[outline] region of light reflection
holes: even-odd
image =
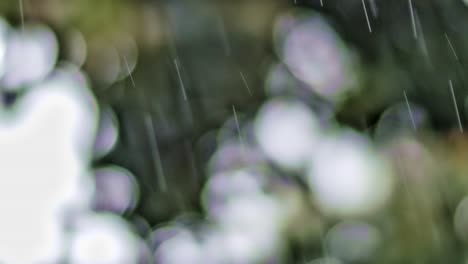
[[[385,142],[395,138],[395,137],[407,135],[412,135],[423,128],[427,123],[427,117],[424,109],[415,104],[402,102],[394,105],[385,110],[378,122],[375,129],[375,139],[380,142]]]
[[[202,249],[199,243],[191,232],[187,230],[180,230],[162,242],[155,252],[154,257],[156,263],[172,264],[187,263],[204,263]]]
[[[136,204],[139,195],[136,181],[131,173],[124,169],[116,166],[107,166],[109,167],[100,168],[95,170],[95,186],[96,190],[94,196],[94,208],[97,210],[101,210],[113,212],[119,214],[123,213],[126,211],[133,209]]]
[[[346,50],[344,45],[332,28],[320,15],[312,14],[290,14],[280,17],[277,21],[275,27],[275,37],[277,49],[280,56],[294,75],[299,79],[309,85],[314,92],[329,99],[335,100],[347,89],[353,86],[357,79],[355,74],[351,74],[351,64],[353,61],[351,52]]]
[[[6,89],[15,89],[27,87],[28,91],[8,108],[0,107],[0,175],[2,175],[0,186],[0,209],[2,216],[0,223],[0,260],[9,263],[59,263],[65,252],[65,225],[67,220],[78,213],[89,209],[94,185],[88,172],[93,139],[96,128],[98,108],[89,89],[87,79],[76,67],[64,63],[54,70],[58,53],[58,46],[56,36],[48,27],[39,25],[34,26],[26,25],[22,31],[11,31],[2,42],[5,56],[0,64],[6,68],[1,82]]]
[[[371,260],[381,243],[381,238],[378,229],[364,222],[350,221],[344,221],[334,226],[327,234],[326,238],[327,248],[330,254],[343,260],[354,263],[355,262],[363,262]]]
[[[58,43],[54,33],[48,27],[39,25],[33,26],[25,26],[24,31],[15,31],[10,34],[8,38],[8,44],[5,59],[5,74],[3,80],[3,84],[10,89],[16,89],[23,85],[33,83],[41,80],[47,76],[53,69],[58,56]]]
[[[28,94],[28,96],[18,103],[24,107],[17,107],[27,109],[29,105],[35,105],[40,102],[43,95],[48,95],[52,97],[58,96],[70,101],[62,107],[74,108],[75,114],[69,116],[69,125],[71,140],[73,144],[75,151],[79,152],[82,157],[90,157],[92,153],[94,138],[97,128],[99,110],[93,95],[89,88],[87,76],[79,70],[76,66],[69,64],[62,64],[45,80],[36,86]]]
[[[114,264],[117,263],[137,263],[140,258],[140,241],[130,229],[124,220],[115,216],[106,214],[90,214],[80,218],[77,222],[74,233],[70,236],[70,250],[69,263],[77,264],[90,263]]]
[[[152,250],[156,250],[161,244],[182,232],[190,232],[188,229],[180,225],[174,223],[170,223],[170,224],[160,226],[149,234],[148,241],[149,241],[150,247]]]
[[[286,226],[288,210],[275,196],[266,194],[263,189],[267,179],[262,175],[250,170],[244,170],[236,170],[220,171],[212,176],[203,191],[203,204],[207,213],[207,219],[203,224],[194,226],[190,229],[183,227],[191,223],[182,223],[183,226],[173,224],[156,230],[151,237],[151,241],[156,248],[155,258],[162,263],[184,263],[189,260],[193,263],[262,263],[270,259],[281,256],[282,244],[282,233]]]
[[[261,194],[253,194],[240,196],[230,200],[217,214],[212,216],[215,221],[219,224],[222,229],[228,231],[227,235],[234,235],[245,240],[244,243],[248,242],[253,244],[248,248],[255,246],[257,249],[257,253],[251,251],[250,253],[260,254],[264,256],[269,256],[275,252],[280,243],[280,235],[285,223],[286,216],[283,211],[281,205],[273,197]]]
[[[367,139],[353,132],[342,133],[323,139],[320,145],[316,149],[308,175],[309,184],[312,189],[314,197],[318,202],[323,211],[329,214],[339,216],[352,216],[372,213],[384,206],[392,194],[393,178],[390,166],[376,151],[372,149]]]
[[[0,19],[0,77],[3,77],[5,70],[6,66],[6,56],[8,44],[8,37],[11,31],[10,27],[6,21],[1,18]]]
[[[274,99],[265,104],[260,110],[256,117],[254,131],[256,140],[261,148],[271,159],[287,169],[301,169],[309,158],[314,148],[320,134],[320,128],[318,122],[313,114],[307,106],[297,101],[285,99]]]
[[[54,247],[63,231],[62,214],[64,210],[80,210],[88,207],[93,189],[86,172],[89,162],[89,153],[81,151],[85,144],[79,148],[75,143],[78,139],[84,140],[92,138],[95,127],[95,115],[86,98],[86,87],[76,83],[73,75],[67,75],[59,71],[50,80],[30,90],[16,105],[13,112],[0,112],[0,175],[2,175],[0,186],[0,208],[3,216],[0,222],[0,259],[12,263],[34,263],[42,259],[44,253]]]
[[[393,182],[391,169],[367,139],[353,132],[324,130],[318,120],[323,115],[310,109],[317,109],[316,103],[298,91],[304,87],[328,99],[334,100],[350,87],[355,77],[350,75],[350,66],[354,61],[328,23],[317,15],[284,17],[278,22],[279,54],[283,62],[272,67],[267,83],[267,95],[301,97],[300,100],[277,98],[267,103],[259,111],[252,128],[239,125],[232,117],[220,134],[223,142],[210,161],[202,204],[208,218],[195,227],[186,221],[169,227],[162,227],[151,234],[151,247],[143,247],[122,218],[102,214],[79,215],[92,207],[118,214],[133,213],[138,196],[135,179],[127,170],[112,166],[96,170],[95,184],[90,183],[90,160],[93,155],[96,161],[111,152],[118,139],[118,122],[111,110],[102,111],[101,126],[97,131],[97,139],[93,142],[99,110],[89,90],[86,78],[76,67],[68,66],[46,72],[48,62],[44,62],[43,45],[22,38],[19,50],[44,69],[33,73],[28,67],[12,73],[7,69],[4,81],[11,90],[25,85],[32,89],[10,109],[0,109],[0,175],[7,175],[0,184],[0,211],[6,215],[0,221],[0,260],[9,263],[58,263],[63,244],[61,215],[64,207],[75,211],[75,232],[70,237],[71,263],[136,263],[139,254],[152,255],[161,263],[271,263],[274,258],[280,264],[283,247],[292,236],[300,237],[297,250],[319,235],[308,230],[312,225],[328,226],[315,205],[327,216],[355,219],[363,215],[377,216],[391,198]],[[326,255],[309,263],[322,264],[352,263],[369,261],[381,241],[379,230],[365,222],[345,220],[332,227],[325,238]],[[127,77],[135,70],[138,58],[137,45],[130,36],[124,36],[121,43],[113,43],[109,49],[97,49],[88,57],[98,62],[88,62],[97,73],[97,80],[109,84]],[[405,134],[412,129],[420,128],[419,113],[423,113],[415,104],[397,104],[384,112],[376,130],[376,139],[389,137],[387,133]],[[427,166],[413,166],[425,160],[422,142],[399,140],[393,145],[388,146],[391,157],[403,158],[409,175],[421,178],[426,175]],[[466,198],[459,203],[454,218],[455,233],[466,240],[466,228]],[[71,58],[78,68],[86,61],[86,42],[77,34],[73,42],[77,44]],[[185,210],[186,201],[159,202],[157,200],[143,210],[156,211],[156,218],[175,204]],[[142,236],[151,231],[149,224],[142,221],[139,226]],[[18,56],[13,32],[10,56]],[[176,131],[160,131],[163,142]],[[186,194],[170,191],[168,197],[185,198]],[[213,145],[205,144],[201,150],[211,154]],[[3,49],[0,36],[0,63],[7,52]],[[169,175],[186,169],[171,166]],[[206,80],[201,76],[194,86],[204,86]],[[245,135],[253,129],[255,144]],[[130,140],[131,149],[138,150],[140,145]],[[162,146],[162,153],[178,145]],[[415,208],[426,204],[414,199]],[[329,110],[328,120],[332,118],[333,110]],[[241,118],[247,122],[248,112]],[[433,204],[436,210],[442,201]],[[182,56],[192,56],[180,50]],[[239,41],[233,36],[233,45]],[[168,49],[175,49],[176,43]]]
[[[239,228],[232,226],[223,226],[215,223],[210,225],[206,225],[197,232],[183,227],[170,225],[166,227],[162,227],[155,231],[152,237],[153,244],[157,246],[154,255],[156,263],[259,263],[263,263],[270,259],[279,259],[281,250],[277,235],[273,236],[271,232],[252,232],[255,228],[251,229],[244,225]]]
[[[210,263],[221,263],[225,262],[234,263],[271,263],[267,261],[273,259],[279,261],[280,249],[278,246],[278,242],[276,237],[268,236],[259,236],[246,230],[238,229],[216,229],[210,233],[204,242],[203,247],[206,258],[209,259]]]
[[[218,222],[224,225],[242,227],[240,226],[253,227],[256,225],[266,228],[268,227],[264,225],[263,226],[262,221],[268,219],[271,225],[276,225],[275,221],[279,221],[283,219],[279,215],[281,207],[274,198],[258,192],[255,192],[244,190],[245,191],[236,193],[236,195],[226,196],[227,199],[223,205],[217,207],[217,210],[212,210],[215,208],[206,208],[209,210],[210,216]]]
[[[273,97],[287,96],[297,98],[301,98],[301,100],[306,101],[322,125],[327,126],[333,119],[335,104],[324,99],[314,93],[311,93],[308,85],[294,77],[287,67],[287,66],[281,63],[274,63],[269,69],[265,84],[265,89],[267,94]]]
[[[244,170],[238,170],[240,171],[226,172],[219,172],[212,176],[204,188],[202,199],[206,209],[210,212],[213,213],[225,206],[225,203],[239,195],[262,192],[264,181],[260,175]]]
[[[220,145],[216,151],[212,156],[209,163],[209,168],[211,173],[216,173],[221,171],[236,170],[248,167],[253,167],[258,166],[264,163],[264,158],[262,154],[256,149],[249,145],[244,143],[237,140],[228,140]]]
[[[62,231],[59,227],[61,223],[57,218],[53,217],[53,213],[51,209],[47,212],[45,212],[44,206],[36,208],[28,208],[23,205],[13,208],[16,205],[3,203],[0,205],[2,212],[2,218],[0,221],[0,231],[2,235],[0,239],[0,261],[7,263],[46,263],[57,262],[63,254],[63,245],[65,241]],[[9,196],[10,199],[18,198]],[[30,202],[29,200],[24,202]]]
[[[93,149],[95,159],[100,158],[106,155],[113,150],[118,140],[118,123],[117,119],[115,115],[111,109],[106,109],[101,111],[101,116],[97,133],[95,140],[94,147],[94,151]]]

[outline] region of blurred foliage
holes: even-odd
[[[233,114],[234,104],[242,121],[249,119],[266,99],[264,84],[269,65],[277,59],[274,52],[272,30],[276,16],[293,9],[315,10],[328,19],[350,49],[356,50],[362,66],[363,82],[358,92],[351,93],[332,114],[341,122],[372,134],[383,111],[391,105],[404,100],[403,90],[407,92],[409,99],[425,108],[429,114],[429,130],[421,141],[427,146],[433,159],[426,168],[417,168],[428,174],[433,173],[426,181],[413,183],[409,192],[399,187],[396,200],[379,219],[369,219],[382,229],[387,239],[379,257],[364,263],[464,263],[466,242],[454,235],[452,218],[456,207],[468,190],[466,177],[467,139],[456,132],[458,126],[448,82],[452,79],[463,124],[467,119],[465,105],[467,77],[466,72],[468,11],[461,1],[412,1],[418,17],[418,39],[414,35],[407,0],[379,1],[379,16],[369,18],[373,31],[369,33],[360,1],[325,0],[323,9],[318,0],[278,1],[253,0],[249,1],[218,1],[52,0],[23,0],[24,20],[46,22],[57,31],[61,42],[66,43],[70,30],[81,31],[88,44],[88,55],[84,68],[92,79],[94,91],[101,105],[114,107],[120,123],[120,141],[113,153],[95,164],[117,163],[137,174],[142,194],[137,211],[126,216],[131,220],[140,214],[153,226],[169,220],[184,212],[201,212],[200,191],[206,181],[207,163],[217,146],[216,137],[206,136],[220,128]],[[100,54],[112,46],[123,52],[129,35],[135,40],[138,50],[137,66],[130,77],[109,84],[99,79],[102,68]],[[317,257],[321,251],[320,241],[297,241],[290,257],[298,261],[307,257]],[[2,0],[0,4],[0,12],[19,26],[22,19],[18,0]],[[168,192],[162,189],[156,176],[162,172],[155,165],[150,136],[156,136],[163,166],[162,170],[168,182]],[[180,82],[184,83],[189,100],[185,101],[180,90]],[[154,122],[155,132],[148,130],[148,119]],[[454,58],[450,45],[456,50],[458,58]],[[61,55],[65,59],[68,53],[65,47]],[[309,224],[298,220],[298,226]],[[175,68],[174,61],[179,63],[180,69]],[[420,167],[410,163],[407,167]]]

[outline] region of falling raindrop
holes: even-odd
[[[376,125],[374,135],[375,139],[379,142],[387,142],[400,136],[404,136],[413,135],[420,130],[428,126],[428,120],[427,115],[424,109],[417,105],[407,101],[395,104],[384,111]]]

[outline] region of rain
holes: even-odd
[[[93,264],[331,264],[468,263],[468,138],[464,132],[468,119],[468,47],[468,0],[415,0],[268,0],[231,1],[137,0],[62,1],[5,0],[0,2],[0,263]]]

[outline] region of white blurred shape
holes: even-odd
[[[256,194],[245,194],[234,198],[229,201],[218,215],[211,216],[219,223],[223,226],[241,229],[246,228],[255,232],[261,232],[264,230],[275,231],[283,219],[283,217],[279,203],[272,197],[265,194],[258,193]]]
[[[11,89],[19,88],[20,86],[39,81],[46,77],[54,69],[58,54],[58,43],[54,33],[48,27],[39,25],[27,26],[23,30],[13,32],[9,38],[5,60],[5,73],[3,81],[6,88]]]
[[[207,239],[203,241],[203,250],[205,263],[233,263],[237,264],[248,263],[267,263],[267,260],[274,259],[280,256],[280,248],[276,237],[272,240],[268,240],[272,236],[263,237],[242,229],[216,229],[208,233]]]
[[[268,102],[262,107],[257,116],[255,121],[254,128],[255,137],[262,150],[274,161],[284,168],[291,169],[299,169],[303,167],[305,163],[309,158],[318,139],[320,132],[319,124],[315,117],[308,107],[302,103],[291,100],[281,99],[275,99]]]
[[[31,95],[24,100],[24,105],[33,104],[40,99],[32,97],[37,94],[40,95],[44,90],[51,95],[70,97],[72,101],[68,103],[67,107],[71,107],[75,108],[77,112],[75,116],[70,117],[70,141],[74,148],[74,150],[78,152],[80,157],[85,157],[88,163],[87,159],[92,156],[93,145],[97,127],[99,111],[97,104],[88,86],[88,79],[77,67],[71,64],[65,64],[59,66],[51,75],[51,76],[35,87],[29,94]]]
[[[330,255],[337,257],[341,259],[352,263],[357,262],[364,262],[369,261],[380,245],[381,241],[379,230],[372,226],[364,222],[350,221],[345,221],[336,225],[327,233],[325,242]]]
[[[320,95],[330,99],[333,99],[341,93],[348,87],[353,78],[349,72],[350,57],[345,51],[344,46],[339,38],[329,24],[318,15],[307,15],[295,17],[291,16],[285,16],[279,19],[275,27],[276,39],[280,54],[284,61],[295,77],[308,84],[313,91]]]
[[[118,217],[109,214],[90,214],[78,220],[75,233],[71,235],[70,242],[70,250],[69,263],[76,264],[104,264],[127,263],[137,263],[140,257],[140,241],[136,235],[131,231],[125,221]]]
[[[219,172],[213,175],[205,186],[205,191],[213,195],[218,196],[225,196],[238,195],[244,193],[254,193],[261,192],[263,185],[263,180],[261,176],[248,170],[239,170],[233,171]]]
[[[182,232],[190,232],[188,229],[178,224],[172,223],[167,225],[161,226],[154,230],[149,234],[149,238],[147,239],[150,243],[150,246],[152,250],[156,250],[161,244],[173,237]]]
[[[370,214],[384,206],[391,195],[393,184],[393,176],[389,164],[377,153],[371,148],[370,144],[365,138],[353,133],[343,133],[328,138],[324,138],[314,155],[308,174],[308,180],[314,196],[322,210],[331,215],[346,217],[366,214]]]
[[[7,263],[33,263],[44,262],[42,263],[56,262],[62,257],[64,237],[58,227],[61,223],[56,219],[39,210],[35,210],[34,219],[35,223],[31,224],[31,219],[26,218],[33,212],[17,212],[12,215],[7,215],[3,211],[0,229],[2,236],[0,239],[0,261]],[[24,208],[19,208],[16,210],[29,210]]]
[[[94,158],[100,158],[104,156],[110,152],[115,146],[118,140],[118,123],[117,119],[115,115],[111,109],[106,109],[101,112],[101,116],[97,133],[94,145]]]
[[[181,230],[166,240],[159,246],[155,252],[154,256],[156,263],[172,264],[189,263],[199,264],[207,262],[202,262],[203,256],[202,248],[191,232],[187,230]]]
[[[4,75],[6,64],[6,54],[7,52],[8,40],[10,32],[10,28],[7,22],[1,18],[0,19],[0,77]]]
[[[130,172],[120,167],[114,166],[109,166],[95,170],[95,185],[96,190],[94,196],[94,207],[98,210],[104,210],[119,214],[132,209],[136,204],[139,195],[136,181]]]
[[[210,172],[215,173],[222,171],[232,170],[236,170],[261,164],[264,162],[264,157],[260,151],[256,148],[243,143],[238,140],[231,140],[226,141],[221,144],[213,155],[210,160],[209,165]]]
[[[344,264],[343,262],[336,258],[328,257],[323,257],[325,258],[321,258],[313,260],[307,263],[308,264]]]
[[[251,263],[264,263],[281,256],[282,242],[281,236],[286,218],[282,205],[276,199],[265,194],[259,193],[257,183],[253,182],[249,175],[244,172],[230,174],[230,181],[223,183],[223,187],[217,191],[227,190],[236,194],[227,194],[226,202],[215,211],[208,210],[209,222],[213,224],[204,226],[197,235],[191,231],[182,227],[172,226],[160,228],[153,233],[151,241],[155,246],[160,245],[155,252],[156,263],[232,263],[236,264]],[[230,183],[234,185],[231,190]]]
[[[40,261],[49,262],[60,254],[62,227],[62,220],[59,216],[69,209],[88,207],[92,192],[92,186],[86,173],[89,165],[89,155],[79,151],[74,143],[77,135],[84,138],[91,138],[95,117],[81,95],[86,94],[86,87],[78,86],[82,93],[75,93],[69,85],[74,84],[73,79],[56,86],[51,82],[35,88],[25,95],[11,112],[0,112],[0,210],[2,214],[0,221],[0,262],[13,263],[36,263]]]
[[[278,201],[271,197],[264,194],[244,194],[230,200],[216,215],[212,216],[215,221],[221,228],[221,233],[218,233],[220,241],[219,243],[225,243],[225,254],[228,254],[234,258],[245,260],[232,263],[257,263],[270,257],[277,254],[281,244],[281,234],[285,225],[285,218],[287,217]]]
[[[206,185],[205,185],[202,196],[203,204],[209,215],[217,215],[223,213],[226,205],[230,200],[234,199],[238,196],[244,195],[261,193],[264,185],[264,179],[259,174],[246,170],[239,170],[235,171],[230,171],[217,173],[211,177]]]

